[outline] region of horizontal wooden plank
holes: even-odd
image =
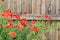
[[[21,19],[24,18],[26,18],[28,20],[50,20],[48,19],[43,18],[44,15],[40,14],[28,14],[26,15],[21,15]],[[60,14],[59,16],[57,15],[50,15],[52,18],[52,20],[60,20]],[[40,16],[40,18],[36,18],[36,16]],[[12,18],[15,19],[17,18]]]
[[[24,15],[26,16],[29,17],[27,16],[31,17],[29,16],[33,17],[38,16],[42,16],[47,15],[45,14],[41,14],[35,13],[37,14],[29,14],[25,15],[26,14],[21,14],[23,17]],[[54,17],[60,17],[60,15],[55,15],[57,14],[52,15],[52,14],[46,14],[48,15]]]

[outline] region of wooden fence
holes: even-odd
[[[8,3],[10,9],[11,7],[12,11],[13,9],[15,13],[23,13],[25,11],[29,12],[29,14],[54,14],[52,15],[56,14],[59,14],[60,12],[59,13],[60,9],[59,5],[60,7],[59,2],[60,0],[12,0],[14,1],[10,0],[9,1],[9,5]]]
[[[60,13],[60,0],[7,0],[4,2],[3,2],[0,0],[0,5],[4,6],[4,8],[8,8],[14,12],[16,15],[16,13],[23,14],[24,11],[26,11],[30,14],[45,14],[58,15],[59,17]],[[46,34],[47,40],[60,40],[59,36],[60,38],[60,31],[58,30],[53,30],[47,33]],[[46,25],[48,26],[52,24],[52,23],[56,23],[55,24],[60,22],[60,21],[56,20],[57,21],[46,21]],[[44,40],[43,38],[42,40]],[[30,17],[30,16],[29,15],[29,17]],[[57,16],[56,15],[56,17],[57,17]],[[60,17],[59,18],[60,20]],[[44,39],[44,36],[43,37]]]
[[[13,12],[18,13],[23,13],[25,11],[29,12],[29,14],[54,14],[52,15],[57,14],[55,15],[60,14],[60,0],[7,0],[4,2],[3,2],[0,0],[0,6],[2,3],[2,6],[7,7],[13,11]],[[7,4],[7,5],[6,6],[6,4]]]

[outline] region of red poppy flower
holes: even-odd
[[[48,15],[44,15],[44,18],[48,18],[50,16]]]
[[[45,15],[44,18],[46,18],[50,20],[52,19],[52,17],[48,15]]]
[[[10,12],[7,13],[10,18],[12,18],[12,17],[14,14]]]
[[[13,14],[14,13],[8,12],[6,12],[2,14],[2,17],[5,18],[12,18]]]
[[[25,21],[24,21],[20,21],[21,25],[23,25],[25,28],[27,25]]]
[[[25,28],[22,26],[17,26],[18,31],[19,30]]]
[[[32,25],[36,24],[36,21],[32,21]]]
[[[9,18],[8,22],[12,22],[11,18],[10,20]]]
[[[0,1],[4,1],[6,0],[2,0]]]
[[[2,16],[2,18],[8,18],[8,15],[5,13],[3,13]]]
[[[12,16],[15,14],[13,12],[7,11],[6,10],[6,14],[8,14],[8,16],[12,18]]]
[[[14,25],[14,24],[15,23],[11,22],[9,24],[11,29]]]
[[[18,13],[16,16],[17,19],[20,19],[20,15]]]
[[[11,10],[8,10],[2,14],[2,17],[5,18],[13,18],[11,17],[15,14],[9,11]]]
[[[6,28],[10,28],[10,26],[8,25],[6,25]]]
[[[21,19],[21,23],[22,22],[26,23],[27,19],[26,18],[22,18],[24,19]]]
[[[29,29],[35,32],[39,32],[39,29],[36,27],[32,27]]]
[[[50,20],[52,20],[52,17],[50,16],[47,18]]]
[[[4,18],[5,14],[6,13],[2,13],[2,17]]]
[[[10,32],[8,33],[11,37],[16,38],[16,34],[17,36],[16,32]]]
[[[40,16],[36,16],[36,18],[40,18]]]
[[[28,14],[28,12],[26,11],[24,11],[23,14]]]
[[[27,24],[25,23],[20,23],[25,27],[27,27]]]
[[[24,19],[21,19],[20,23],[25,27],[27,26],[26,22],[26,18],[22,18]]]

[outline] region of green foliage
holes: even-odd
[[[43,35],[47,32],[49,32],[51,30],[58,30],[56,29],[60,28],[60,22],[53,23],[51,24],[47,24],[47,25],[46,27],[46,22],[42,21],[41,21],[35,25],[38,27],[39,27],[40,31],[37,36],[37,38],[38,40],[40,36],[41,39],[42,35]]]
[[[39,28],[39,32],[35,32],[30,30],[31,26],[32,27],[29,22],[26,23],[28,23],[27,27],[22,30],[17,30],[17,28],[16,27],[21,24],[20,23],[18,20],[14,21],[14,27],[12,28],[2,28],[2,24],[6,25],[7,23],[8,25],[8,19],[2,18],[0,15],[0,40],[40,40],[43,35],[47,32],[51,30],[54,30],[60,28],[60,23],[58,22],[57,24],[53,23],[51,25],[47,25],[47,28],[45,24],[47,23],[44,21],[37,21],[36,25],[33,25]],[[13,38],[7,34],[10,32],[16,32],[17,33],[17,37],[15,38]]]
[[[1,6],[0,7],[0,12],[5,12],[4,8]]]

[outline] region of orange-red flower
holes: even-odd
[[[50,16],[47,18],[50,20],[52,20],[52,17]]]
[[[36,18],[40,18],[40,16],[36,16]]]
[[[12,18],[13,15],[15,15],[11,12],[6,12],[2,14],[2,17],[5,18]]]
[[[23,21],[27,21],[27,19],[26,18],[22,18]]]
[[[29,29],[35,32],[39,32],[39,29],[36,27],[32,27]]]
[[[23,14],[28,14],[28,12],[26,11],[24,11]]]
[[[5,13],[3,13],[2,16],[2,18],[8,18],[8,15]]]
[[[11,29],[12,27],[13,29],[14,24],[15,23],[11,22],[9,24]]]
[[[22,26],[17,26],[18,31],[19,30],[25,28]]]
[[[16,16],[17,19],[20,19],[20,15],[18,13]]]
[[[45,16],[44,14],[44,18],[48,18],[50,16],[46,14]]]
[[[6,0],[2,0],[0,1],[4,1]]]
[[[25,27],[27,26],[26,19],[27,18],[22,18],[24,19],[21,19],[20,23]]]
[[[10,32],[8,33],[11,37],[16,38],[17,35],[16,32]]]
[[[12,22],[11,18],[10,20],[9,18],[8,22]]]
[[[50,20],[52,19],[52,17],[46,14],[45,16],[44,14],[44,18],[46,18]]]
[[[36,24],[36,21],[32,21],[32,25]]]
[[[10,18],[12,18],[13,15],[14,17],[14,13],[10,12],[11,13],[7,13]]]
[[[10,28],[10,26],[8,25],[6,25],[6,28]]]

